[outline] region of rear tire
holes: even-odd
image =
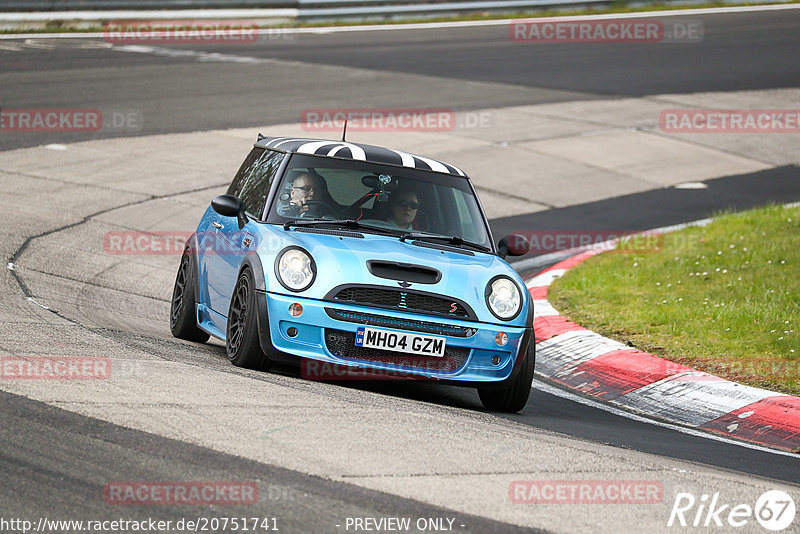
[[[210,335],[198,327],[196,317],[195,278],[194,257],[188,247],[183,254],[176,278],[170,308],[170,328],[174,337],[204,343],[209,339]]]
[[[517,375],[499,387],[486,387],[478,389],[480,399],[484,407],[489,410],[515,413],[523,409],[527,403],[531,389],[535,366],[535,343],[532,339],[524,360]]]
[[[258,327],[258,309],[255,296],[253,275],[250,269],[244,269],[240,275],[231,298],[226,331],[226,350],[228,358],[234,365],[257,370],[267,370],[272,362],[262,350],[259,340]],[[261,320],[269,320],[264,316]]]

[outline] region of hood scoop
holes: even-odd
[[[368,269],[374,276],[386,279],[410,282],[410,283],[433,284],[438,283],[441,279],[442,275],[440,271],[426,266],[405,263],[373,260],[368,260],[367,265]]]

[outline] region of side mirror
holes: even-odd
[[[513,256],[521,256],[530,252],[531,248],[531,242],[527,237],[521,234],[511,234],[503,238],[498,243],[498,252],[500,256],[504,258],[508,255]]]
[[[246,207],[244,203],[240,198],[230,195],[219,195],[212,200],[211,205],[215,212],[223,216],[230,217],[237,217],[239,229],[241,229],[247,224],[248,220],[245,213]]]

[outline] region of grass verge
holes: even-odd
[[[569,272],[551,286],[547,298],[561,313],[587,328],[655,355],[738,382],[800,396],[800,207],[785,208],[776,204],[740,213],[721,212],[708,226],[690,228],[664,235],[651,250],[628,252],[612,251],[593,257]]]

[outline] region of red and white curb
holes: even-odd
[[[570,269],[604,250],[598,249],[583,252],[560,262],[526,282],[534,303],[534,328],[536,343],[536,373],[543,378],[606,403],[678,424],[753,443],[790,452],[800,452],[800,398],[735,383],[632,348],[588,330],[560,315],[546,299],[550,283]]]

